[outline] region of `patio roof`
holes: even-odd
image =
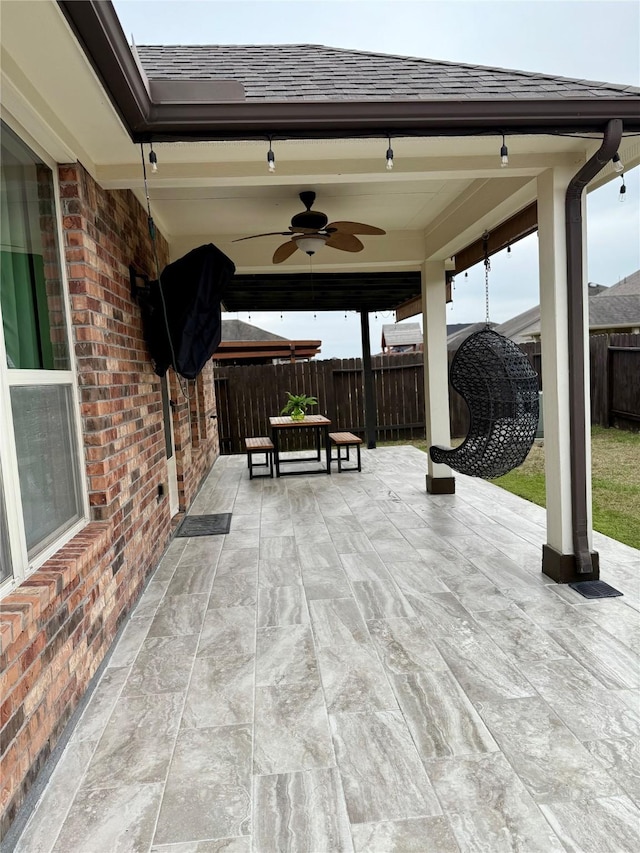
[[[420,272],[348,273],[281,273],[248,275],[236,274],[230,282],[223,296],[223,303],[226,311],[341,311],[350,310],[359,311],[392,310],[408,299],[420,294],[421,281]]]
[[[536,98],[542,100],[587,98],[632,97],[640,95],[640,88],[490,67],[308,44],[279,45],[136,45],[134,49],[149,80],[233,80],[242,84],[246,101],[385,101],[459,99],[499,100]]]

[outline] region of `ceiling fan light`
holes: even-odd
[[[309,255],[315,254],[319,249],[323,247],[327,240],[328,236],[316,234],[317,235],[307,235],[295,238],[297,248]]]

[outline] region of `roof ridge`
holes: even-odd
[[[583,78],[574,78],[542,72],[529,71],[498,66],[491,66],[409,55],[385,53],[376,51],[355,49],[308,43],[284,43],[280,44],[231,44],[147,45],[135,45],[138,50],[146,48],[238,48],[262,48],[271,49],[286,48],[311,49],[317,51],[332,51],[338,53],[402,60],[407,60],[434,65],[472,70],[505,73],[545,81],[558,81],[593,86],[603,89],[609,89],[617,92],[640,93],[640,87],[629,84],[620,84],[603,81],[596,81]]]

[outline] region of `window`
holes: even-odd
[[[86,500],[82,477],[75,379],[71,363],[67,320],[68,312],[64,291],[53,170],[2,122],[1,129],[0,259],[0,313],[2,321],[0,336],[0,396],[4,414],[0,450],[0,582],[19,581],[80,527],[86,518]]]

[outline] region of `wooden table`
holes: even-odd
[[[302,420],[294,420],[288,416],[270,417],[269,419],[274,447],[274,458],[276,477],[284,475],[325,473],[331,475],[331,448],[329,438],[329,429],[332,421],[321,415],[308,415]],[[294,459],[280,459],[279,448],[279,439],[283,430],[296,430],[299,429],[314,429],[316,437],[316,457],[298,457]],[[280,468],[281,464],[297,462],[313,459],[319,461],[321,460],[321,435],[324,435],[324,446],[326,458],[326,469],[309,469],[281,472]]]

